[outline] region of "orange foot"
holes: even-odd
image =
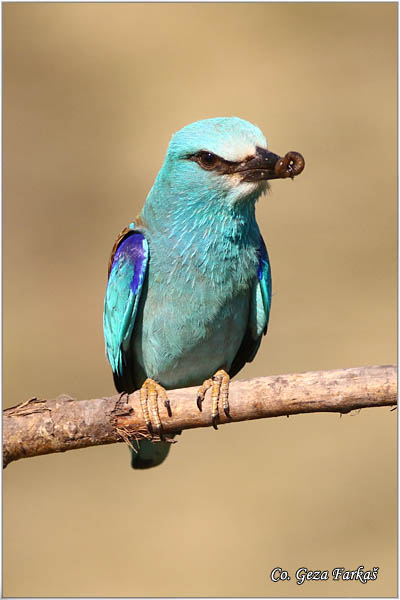
[[[162,429],[162,425],[159,413],[158,404],[158,400],[160,399],[164,401],[164,405],[168,412],[168,416],[171,417],[172,413],[166,391],[162,386],[152,379],[148,378],[143,384],[140,390],[140,402],[144,419],[149,433],[153,436],[155,429],[155,432],[163,442],[165,440]],[[150,415],[151,414],[154,424],[154,430]]]
[[[229,418],[230,417],[229,410],[229,403],[228,399],[229,393],[229,387],[230,377],[226,371],[220,368],[211,379],[205,380],[200,388],[199,388],[197,396],[197,405],[200,411],[202,411],[202,405],[207,391],[211,386],[212,411],[211,415],[213,427],[217,430],[217,421],[219,417],[219,404],[221,400],[225,415]]]

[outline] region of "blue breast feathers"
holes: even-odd
[[[149,254],[149,249],[147,241],[142,233],[132,230],[123,237],[116,250],[113,258],[105,298],[103,323],[106,346],[106,352],[114,374],[118,378],[123,376],[124,356],[129,347],[134,326],[140,297],[147,269]]]

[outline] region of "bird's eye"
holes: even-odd
[[[201,167],[207,170],[211,170],[215,168],[218,162],[218,157],[214,154],[210,152],[202,151],[197,154],[197,161]]]

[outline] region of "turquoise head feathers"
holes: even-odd
[[[167,158],[181,158],[188,154],[192,154],[201,149],[211,152],[229,161],[238,162],[255,153],[257,147],[267,148],[267,141],[259,128],[247,121],[236,117],[225,117],[223,118],[211,118],[191,123],[173,135],[168,148]]]
[[[200,216],[206,210],[210,216],[220,217],[245,215],[246,220],[254,210],[254,205],[259,196],[268,189],[268,179],[296,176],[294,161],[286,160],[287,164],[282,164],[283,159],[267,149],[267,141],[259,128],[245,120],[235,117],[225,117],[202,120],[188,125],[172,136],[164,162],[146,202],[142,216],[150,226],[156,222],[160,224],[178,217],[183,222],[195,215]]]

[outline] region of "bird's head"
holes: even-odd
[[[295,152],[289,152],[283,158],[268,150],[266,140],[259,128],[244,120],[236,117],[204,119],[188,125],[172,136],[163,166],[159,173],[152,191],[146,204],[154,200],[158,203],[157,210],[166,211],[165,201],[169,205],[168,210],[182,212],[204,210],[234,210],[248,203],[254,204],[258,197],[268,189],[268,181],[272,179],[294,177],[304,169],[304,160],[301,155]]]

